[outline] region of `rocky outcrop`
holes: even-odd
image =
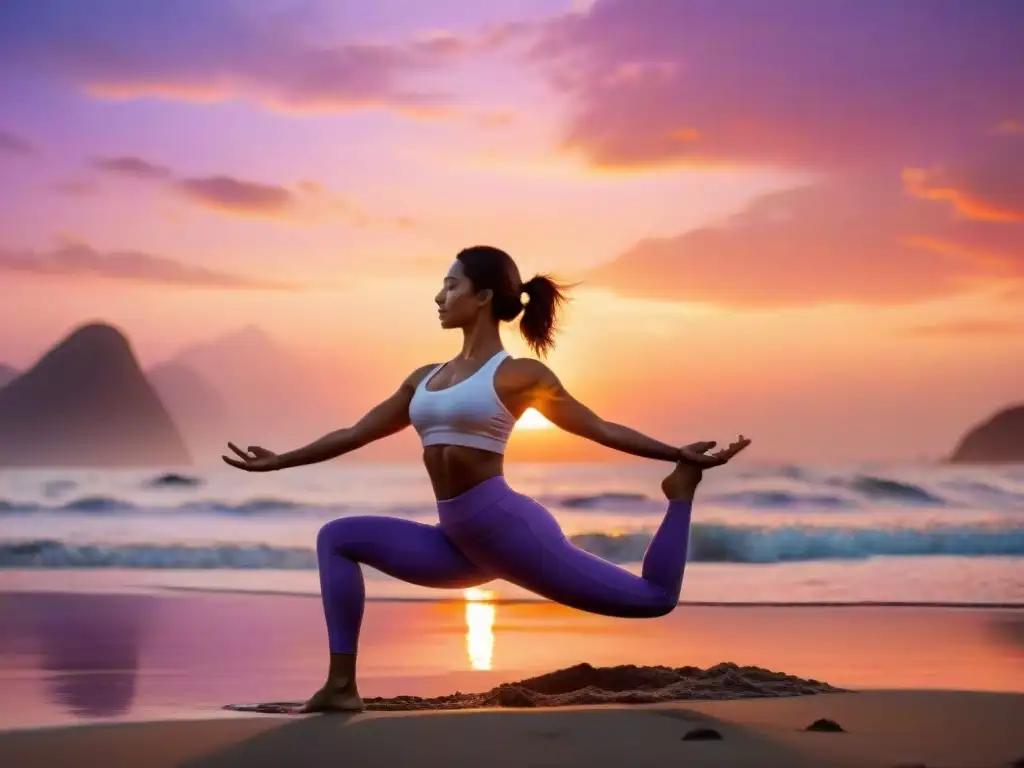
[[[214,388],[199,374],[184,364],[171,362],[158,365],[147,371],[147,377],[154,387],[184,438],[193,456],[198,458],[213,450],[214,446],[221,447],[231,436],[229,431],[230,419],[227,405]]]
[[[949,460],[954,463],[1024,463],[1024,404],[1005,408],[969,430],[956,447]]]

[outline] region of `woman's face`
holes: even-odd
[[[441,289],[435,297],[441,327],[447,329],[465,327],[473,323],[481,310],[485,307],[490,297],[490,291],[477,292],[465,274],[460,260],[455,260],[443,280]]]

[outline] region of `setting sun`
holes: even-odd
[[[466,606],[465,616],[467,629],[466,637],[468,657],[472,668],[478,670],[492,670],[494,642],[493,628],[496,614],[495,606],[489,602],[493,596],[492,591],[476,588],[469,588],[464,591]]]
[[[528,408],[522,415],[517,422],[517,427],[521,429],[526,429],[533,430],[550,428],[554,426],[551,422],[540,413],[533,408]]]

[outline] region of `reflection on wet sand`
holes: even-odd
[[[994,619],[990,625],[996,638],[1001,642],[1014,649],[1019,655],[1024,647],[1024,616],[1008,613]]]
[[[710,667],[726,660],[823,680],[844,688],[897,688],[1024,691],[1024,611],[857,607],[734,608],[727,606],[684,606],[663,619],[641,623],[593,615],[551,604],[501,604],[502,623],[496,623],[496,595],[482,588],[461,593],[459,603],[378,602],[367,612],[361,665],[366,696],[438,696],[458,690],[480,690],[584,662],[600,667],[622,664]],[[208,712],[230,702],[297,699],[322,682],[326,638],[321,601],[310,597],[239,595],[44,594],[0,592],[0,728],[60,724],[85,718],[162,718],[169,712]]]
[[[493,592],[477,588],[465,589],[464,596],[466,601],[465,616],[467,629],[466,634],[467,650],[471,667],[475,670],[491,670],[493,663],[494,639],[494,627],[496,612],[496,605],[490,601],[494,596]]]
[[[6,610],[18,611],[23,620],[17,624],[29,635],[25,644],[41,656],[40,668],[50,673],[48,679],[51,700],[73,714],[85,718],[111,717],[125,714],[131,708],[136,692],[141,647],[157,610],[158,600],[149,596],[69,594],[33,594],[21,596],[15,595],[5,597]]]

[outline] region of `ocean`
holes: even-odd
[[[749,466],[738,463],[707,472],[697,495],[683,603],[899,603],[949,605],[1024,605],[1024,466],[976,467],[935,465]],[[88,590],[132,587],[318,594],[314,540],[321,524],[342,515],[379,514],[426,522],[437,521],[429,483],[421,465],[339,462],[270,474],[247,474],[227,467],[186,472],[41,470],[0,471],[0,589]],[[615,464],[509,464],[509,484],[548,505],[575,544],[635,572],[665,508],[658,484],[668,466],[647,462]],[[366,568],[368,599],[434,599],[464,596],[407,585]],[[490,599],[517,601],[538,598],[500,580],[485,587]]]

